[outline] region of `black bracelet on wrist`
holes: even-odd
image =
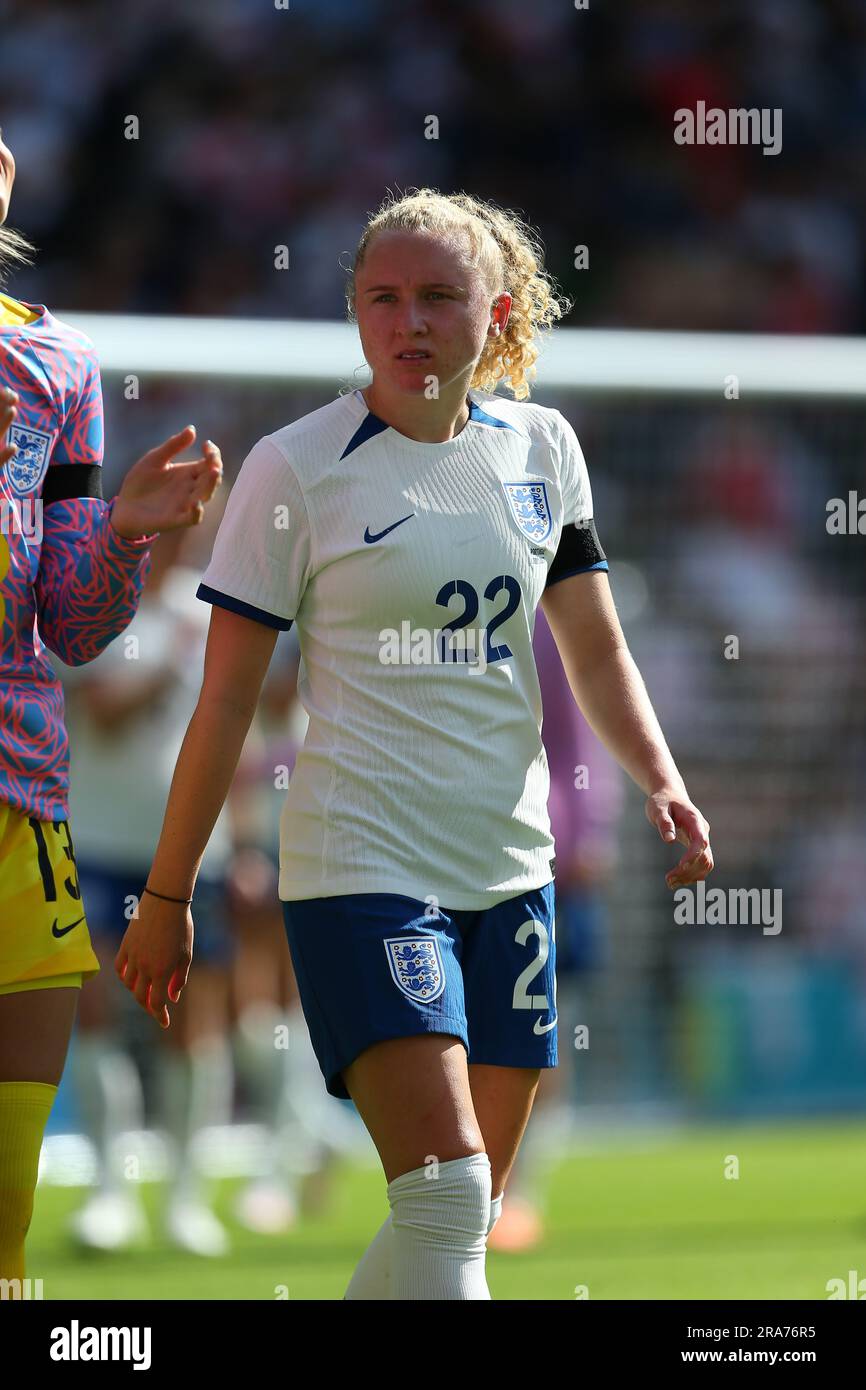
[[[144,890],[142,891],[163,900],[179,904],[190,905],[194,899],[180,899],[156,893],[145,886]]]

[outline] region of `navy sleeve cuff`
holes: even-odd
[[[201,582],[198,587],[196,596],[204,601],[223,608],[274,629],[288,631],[292,625],[293,620],[280,617],[260,608],[214,589]]]

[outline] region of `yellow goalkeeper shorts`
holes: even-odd
[[[82,901],[68,821],[42,822],[4,803],[0,803],[0,994],[40,988],[80,986],[83,980],[98,973],[100,967],[91,942]]]

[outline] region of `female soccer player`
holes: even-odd
[[[88,662],[125,628],[134,615],[148,567],[149,547],[157,532],[197,523],[222,474],[219,451],[208,442],[201,459],[184,463],[171,462],[195,438],[190,426],[144,456],[128,473],[115,499],[103,502],[100,481],[103,446],[102,403],[97,357],[90,341],[53,317],[44,305],[25,304],[0,293],[0,1279],[23,1279],[24,1241],[31,1217],[42,1135],[61,1078],[81,982],[100,968],[89,941],[68,821],[68,744],[63,719],[63,691],[46,654],[46,646],[70,666]],[[21,235],[0,226],[0,266],[29,259],[29,246]],[[5,221],[15,170],[12,154],[0,138],[0,225]]]
[[[347,1298],[488,1299],[484,1252],[542,1069],[556,1064],[552,863],[539,689],[531,646],[535,609],[542,600],[576,699],[594,728],[646,795],[646,813],[665,841],[680,840],[688,849],[666,879],[671,888],[705,877],[712,867],[707,823],[689,799],[620,630],[593,521],[588,475],[574,431],[558,410],[527,404],[536,333],[562,314],[531,232],[515,216],[471,197],[422,189],[384,203],[362,234],[346,294],[374,380],[369,387],[346,394],[255,444],[234,486],[199,594],[213,605],[202,692],[179,757],[161,836],[139,918],[129,925],[115,965],[122,980],[163,1028],[187,978],[193,943],[191,904],[199,859],[230,783],[278,630],[297,622],[304,665],[298,691],[311,720],[282,811],[280,896],[302,1003],[329,1092],[353,1099],[384,1163],[391,1213],[354,1275]],[[493,393],[506,379],[515,400]]]

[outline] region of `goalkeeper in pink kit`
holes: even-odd
[[[70,666],[89,662],[128,626],[136,611],[148,567],[150,543],[160,531],[197,524],[222,475],[220,451],[208,441],[200,459],[177,463],[174,457],[194,442],[195,430],[190,425],[144,456],[128,473],[117,495],[108,504],[102,499],[103,417],[97,354],[88,339],[55,318],[44,305],[24,303],[0,293],[0,1280],[19,1281],[24,1277],[24,1241],[30,1222],[43,1132],[61,1079],[81,982],[100,968],[90,944],[68,821],[68,742],[63,722],[63,689],[46,655],[46,647]],[[21,236],[0,226],[0,267],[29,259],[30,248]],[[0,225],[5,221],[15,170],[12,154],[0,137]]]

